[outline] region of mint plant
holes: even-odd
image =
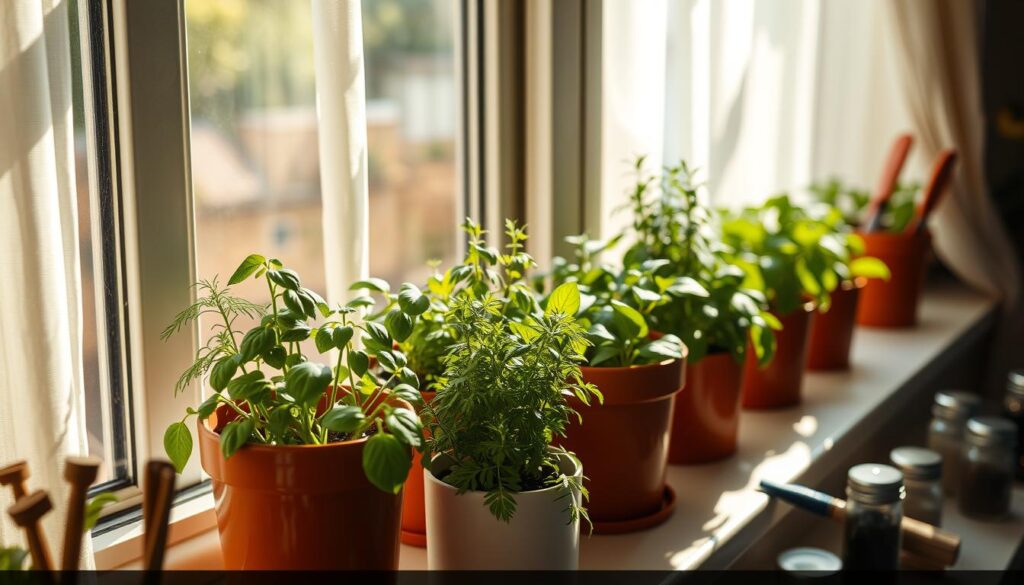
[[[664,169],[660,176],[647,174],[642,156],[636,163],[637,183],[631,194],[629,208],[633,215],[632,230],[619,237],[633,236],[634,244],[624,253],[624,266],[651,272],[654,288],[669,298],[651,307],[650,321],[660,332],[677,335],[689,349],[688,359],[695,364],[711,351],[729,351],[738,363],[745,359],[749,339],[760,363],[765,364],[773,358],[775,346],[774,331],[782,326],[768,311],[764,290],[750,286],[743,272],[731,263],[732,250],[722,242],[721,230],[712,211],[702,199],[695,171],[684,161]]]
[[[419,289],[409,283],[402,286],[384,324],[360,319],[375,300],[364,296],[332,309],[316,292],[301,286],[299,275],[283,266],[281,261],[254,254],[245,259],[227,282],[230,287],[251,278],[265,281],[270,301],[264,306],[237,298],[215,280],[198,282],[199,298],[176,317],[163,333],[164,339],[205,315],[215,318],[214,334],[176,384],[176,393],[195,381],[206,379],[213,394],[195,409],[190,407],[182,421],[170,425],[163,438],[166,452],[180,473],[190,456],[194,442],[185,423],[193,415],[203,422],[221,405],[231,410],[236,416],[219,431],[222,456],[228,459],[246,444],[283,445],[319,445],[368,437],[363,454],[363,467],[369,481],[384,492],[399,493],[411,465],[411,448],[422,448],[422,425],[416,413],[391,401],[395,397],[417,405],[420,400],[417,377],[408,366],[404,354],[393,347],[396,339],[407,337],[418,316],[427,310],[427,301]],[[331,365],[309,360],[300,343],[311,338],[318,352],[332,361]],[[244,334],[235,327],[239,317],[259,318],[259,323]],[[369,280],[377,289],[387,289],[382,280]],[[377,368],[371,369],[371,359],[376,360]]]
[[[861,227],[867,220],[866,215],[871,198],[868,191],[847,186],[837,178],[832,178],[826,181],[812,184],[809,190],[814,200],[839,210],[846,224],[851,227]],[[914,217],[916,210],[916,201],[921,188],[920,183],[914,182],[908,183],[898,182],[883,212],[881,225],[884,230],[894,232],[902,232]]]
[[[555,437],[564,436],[569,419],[579,416],[566,399],[572,394],[585,404],[601,397],[595,387],[582,381],[579,367],[588,344],[583,327],[574,318],[581,300],[577,287],[571,284],[560,288],[549,300],[547,309],[518,321],[508,316],[508,301],[485,290],[480,296],[462,295],[454,299],[444,319],[455,329],[458,340],[444,358],[445,368],[435,399],[423,408],[428,434],[423,461],[427,466],[434,455],[451,458],[452,466],[439,478],[459,491],[483,491],[489,511],[499,520],[509,522],[516,512],[516,493],[559,486],[587,495],[581,479],[561,472],[559,457],[572,455],[551,445]],[[587,517],[584,508],[572,497],[566,505],[568,522]]]
[[[725,240],[736,252],[731,260],[745,271],[745,283],[752,288],[764,290],[773,308],[781,314],[791,313],[809,300],[814,302],[820,310],[828,310],[830,295],[842,282],[860,278],[888,278],[888,268],[877,258],[863,257],[864,248],[862,239],[848,230],[837,208],[825,208],[816,214],[806,208],[794,204],[786,194],[769,198],[763,205],[747,207],[735,213],[727,214],[723,226]]]

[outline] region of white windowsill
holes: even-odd
[[[729,460],[709,465],[669,468],[668,480],[678,495],[676,511],[663,525],[633,534],[584,538],[581,547],[581,569],[636,569],[661,570],[728,567],[748,545],[766,533],[778,517],[770,512],[767,497],[753,489],[762,478],[786,482],[805,476],[814,467],[856,449],[858,442],[852,435],[877,431],[868,423],[873,415],[898,402],[902,391],[945,352],[969,335],[984,332],[996,303],[959,285],[945,284],[927,291],[922,305],[920,326],[906,330],[874,330],[860,327],[855,334],[851,371],[839,373],[809,373],[805,380],[804,403],[796,408],[766,412],[744,412],[741,417],[739,454]],[[170,542],[177,543],[167,554],[167,568],[216,569],[221,559],[210,495],[192,502],[191,512],[176,509]],[[94,540],[98,568],[134,567],[140,549],[137,525],[116,536]],[[400,569],[426,569],[425,549],[401,545]]]

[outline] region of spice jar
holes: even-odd
[[[863,464],[852,467],[848,473],[846,515],[844,528],[843,565],[845,569],[860,570],[895,570],[899,568],[901,541],[900,527],[903,515],[904,486],[902,473],[894,467],[878,464]]]
[[[1009,373],[1004,404],[1004,416],[1016,424],[1017,436],[1017,443],[1015,452],[1016,460],[1015,473],[1017,478],[1024,480],[1024,370],[1019,370]]]
[[[900,447],[890,452],[890,461],[903,473],[905,490],[904,515],[935,526],[941,526],[943,501],[943,491],[941,482],[943,461],[941,455],[932,450],[915,447]]]
[[[959,508],[964,515],[979,519],[1000,519],[1009,513],[1011,500],[1015,462],[1016,428],[1011,421],[998,417],[977,417],[969,420],[966,427],[962,460],[962,479],[960,487]]]
[[[967,392],[946,390],[936,393],[932,410],[933,417],[928,428],[928,448],[940,454],[945,464],[943,476],[943,489],[947,495],[955,494],[960,482],[960,472],[959,468],[964,424],[970,418],[976,414],[980,406],[980,400],[978,396]]]

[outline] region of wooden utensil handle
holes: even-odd
[[[958,153],[953,149],[947,149],[940,152],[933,167],[931,178],[925,190],[924,197],[917,209],[915,215],[916,221],[907,229],[912,229],[919,233],[924,230],[928,218],[937,205],[942,196],[947,189],[952,178]]]

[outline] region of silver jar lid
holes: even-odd
[[[886,504],[898,502],[904,498],[903,474],[897,469],[891,466],[882,464],[861,464],[853,467],[849,470],[847,488],[849,497],[861,503],[870,504]]]
[[[1007,380],[1007,391],[1010,393],[1024,398],[1024,370],[1017,370],[1009,372]]]
[[[778,557],[777,561],[780,569],[798,577],[809,578],[824,577],[838,573],[842,568],[842,562],[839,557],[828,551],[811,547],[800,547],[784,551]]]
[[[977,395],[965,391],[949,390],[943,390],[935,394],[932,410],[933,415],[940,418],[965,420],[975,415],[979,409],[981,401]]]
[[[965,439],[973,444],[983,446],[1013,446],[1016,441],[1016,426],[1009,420],[1004,418],[991,416],[974,417],[968,421],[965,428]]]
[[[915,480],[937,480],[941,478],[942,470],[942,456],[937,452],[923,448],[908,446],[893,449],[890,454],[890,460],[903,474],[905,478]]]

